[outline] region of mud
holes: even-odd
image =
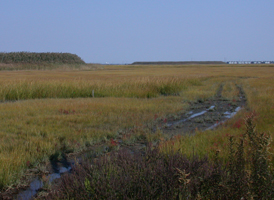
[[[238,92],[238,99],[230,101],[222,97],[223,86],[221,85],[216,94],[213,98],[206,100],[199,100],[195,102],[189,102],[189,110],[180,116],[172,117],[164,121],[157,124],[151,131],[154,132],[159,129],[170,138],[177,135],[193,135],[197,130],[202,131],[213,129],[217,127],[236,114],[239,110],[243,108],[246,102],[246,97],[241,86],[237,86]],[[98,144],[88,149],[87,151],[75,154],[68,154],[62,153],[61,159],[56,158],[53,154],[44,172],[39,172],[35,173],[30,177],[28,186],[23,187],[9,191],[2,195],[2,199],[19,199],[26,200],[31,199],[36,196],[41,191],[47,192],[46,186],[52,184],[58,185],[57,183],[62,174],[69,173],[75,164],[81,164],[82,160],[89,159],[93,160],[114,150],[121,149],[125,149],[133,153],[145,151],[146,147],[149,144],[145,141],[138,141],[130,145],[121,142],[123,141],[115,140],[116,144],[115,148],[111,148],[108,144]]]
[[[213,129],[225,122],[228,119],[232,117],[242,108],[243,108],[246,102],[246,97],[241,87],[237,85],[238,92],[238,96],[237,100],[230,101],[222,97],[222,92],[223,88],[221,85],[216,95],[211,99],[205,101],[201,100],[194,102],[190,102],[190,107],[188,112],[187,112],[178,119],[169,119],[166,124],[162,124],[160,128],[164,133],[172,136],[180,134],[180,135],[184,135],[188,134],[189,135],[194,134],[197,130],[202,131]]]

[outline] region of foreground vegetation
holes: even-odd
[[[107,144],[112,140],[121,140],[126,144],[131,144],[139,140],[145,140],[159,145],[159,151],[165,155],[174,152],[180,152],[188,158],[192,157],[194,153],[198,160],[207,156],[209,160],[214,160],[217,149],[220,157],[225,162],[230,159],[229,140],[230,135],[240,139],[244,129],[243,117],[248,113],[252,112],[256,114],[255,122],[260,131],[274,133],[274,127],[273,97],[274,91],[274,68],[257,66],[248,67],[218,66],[104,66],[104,70],[95,70],[83,71],[79,70],[23,71],[1,71],[0,76],[0,98],[4,103],[0,104],[1,115],[0,128],[0,188],[4,188],[18,182],[27,169],[37,167],[43,162],[47,161],[52,154],[65,149],[67,153],[83,151],[100,142]],[[237,91],[234,84],[242,85],[247,97],[247,107],[241,111],[224,125],[216,130],[201,132],[197,130],[194,136],[180,136],[172,138],[159,132],[151,133],[151,127],[171,116],[183,114],[187,109],[190,101],[208,99],[215,95],[220,84],[224,85],[223,97],[228,99],[237,100]],[[273,142],[269,146],[269,151],[273,152]],[[93,89],[95,98],[87,98],[92,96]]]
[[[207,157],[200,158],[195,155],[189,158],[178,152],[172,152],[172,154],[162,154],[157,149],[148,148],[144,155],[139,154],[132,154],[126,151],[118,151],[117,153],[102,157],[98,160],[84,163],[84,164],[75,166],[73,173],[62,177],[62,184],[48,195],[46,199],[230,199],[270,199],[274,198],[274,192],[273,169],[268,167],[269,163],[268,155],[269,135],[255,131],[255,127],[252,121],[254,116],[252,115],[246,117],[246,132],[241,136],[239,141],[235,142],[232,136],[228,147],[229,153],[229,158],[228,162],[224,162],[218,155],[219,151],[215,152],[215,157],[213,161],[208,160]]]

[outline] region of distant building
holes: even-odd
[[[227,61],[229,62],[225,62],[228,64],[274,64],[274,61]]]

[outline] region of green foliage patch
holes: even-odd
[[[5,53],[0,53],[0,63],[6,63],[4,64],[15,63],[51,63],[70,64],[85,64],[85,63],[80,57],[75,54],[67,53],[49,53],[51,52],[45,53],[23,52],[11,52],[7,53],[3,52]]]

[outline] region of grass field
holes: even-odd
[[[190,156],[194,153],[199,156],[208,155],[213,158],[216,150],[220,150],[220,156],[226,159],[228,155],[227,148],[229,134],[238,137],[242,134],[244,126],[241,121],[247,113],[254,112],[256,117],[257,130],[273,135],[274,131],[274,87],[274,66],[258,66],[254,65],[250,66],[205,65],[177,66],[137,66],[127,65],[123,66],[101,66],[97,68],[64,69],[40,70],[0,71],[0,118],[0,190],[18,182],[27,169],[34,167],[43,161],[47,161],[51,155],[65,145],[68,152],[77,152],[82,151],[99,142],[105,142],[120,137],[119,132],[129,129],[134,130],[120,139],[127,143],[132,143],[141,138],[150,141],[163,141],[160,149],[164,152],[179,151]],[[247,107],[230,120],[223,126],[215,130],[203,132],[198,132],[193,136],[182,136],[175,139],[166,141],[167,137],[160,132],[152,135],[149,130],[150,126],[174,114],[184,113],[189,106],[188,102],[200,99],[206,99],[215,95],[220,84],[224,84],[222,96],[233,101],[237,96],[237,91],[235,87],[235,83],[242,86],[247,96]],[[269,151],[273,151],[273,142]],[[95,98],[91,97],[93,89]]]

